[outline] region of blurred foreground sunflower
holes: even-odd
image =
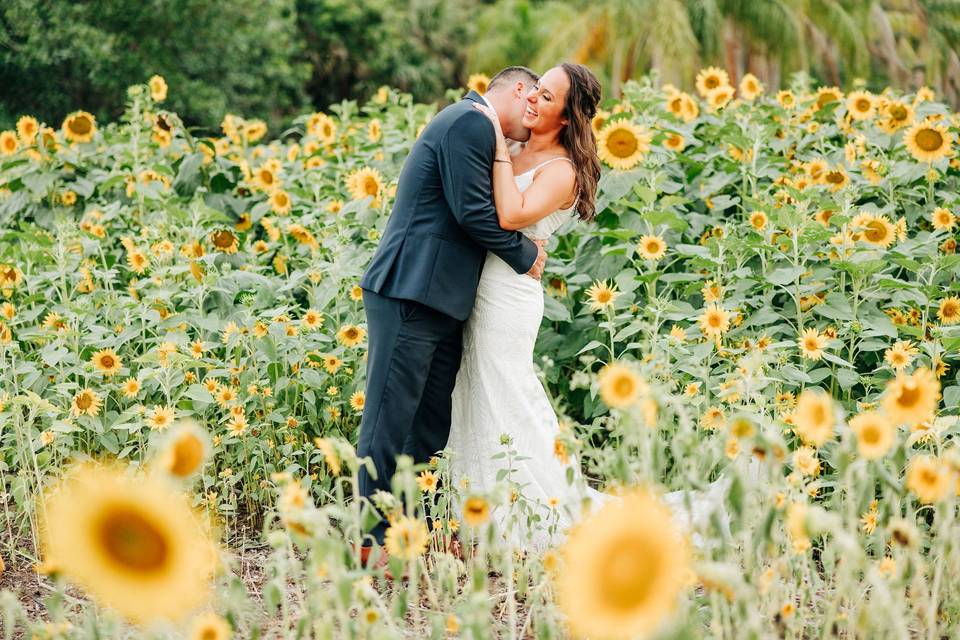
[[[558,579],[558,599],[573,635],[580,638],[631,638],[651,634],[670,616],[684,588],[689,569],[688,549],[681,538],[668,509],[646,491],[634,490],[607,504],[572,530],[561,551],[564,569]]]
[[[163,618],[179,619],[204,602],[210,594],[210,580],[216,561],[215,549],[184,497],[177,493],[159,478],[129,478],[118,468],[101,468],[85,465],[72,470],[62,483],[45,498],[44,548],[66,578],[80,585],[104,606],[111,607],[130,620],[141,623]]]

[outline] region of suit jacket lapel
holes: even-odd
[[[475,91],[471,90],[464,98],[466,100],[470,100],[479,104],[483,105],[485,103],[482,97]]]

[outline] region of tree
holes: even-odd
[[[6,0],[0,7],[0,86],[4,87],[2,102],[9,118],[28,112],[56,125],[67,113],[81,107],[103,118],[115,118],[121,111],[127,85],[145,82],[153,73],[164,76],[170,88],[167,106],[179,112],[188,123],[214,124],[228,111],[264,117],[276,124],[286,115],[301,110],[307,98],[303,88],[309,68],[299,59],[300,49],[292,0],[156,0],[133,3],[122,0]]]

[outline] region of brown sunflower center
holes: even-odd
[[[620,376],[615,380],[613,385],[614,395],[621,397],[629,397],[635,392],[636,386],[633,380],[629,376],[623,375],[625,376]]]
[[[903,105],[897,104],[892,107],[889,110],[890,117],[895,120],[900,121],[907,119],[907,110]]]
[[[897,405],[904,408],[911,408],[916,406],[920,401],[922,394],[917,384],[911,381],[908,381],[901,385],[899,393],[896,399]]]
[[[379,189],[379,185],[376,179],[372,177],[367,177],[364,182],[363,185],[364,192],[368,195],[374,196],[378,193]]]
[[[83,392],[77,397],[76,402],[77,407],[83,410],[89,409],[93,402],[93,395],[87,392]]]
[[[219,248],[226,248],[231,246],[235,239],[234,235],[230,232],[225,230],[221,230],[214,233],[212,237],[212,240],[215,246]]]
[[[155,525],[140,514],[127,507],[121,506],[104,513],[97,527],[99,541],[107,555],[120,566],[132,572],[154,572],[160,570],[165,564],[170,554],[168,542]]]
[[[203,446],[199,439],[191,434],[187,434],[176,441],[173,446],[173,459],[170,466],[170,472],[175,475],[181,477],[187,476],[194,472],[203,460]]]
[[[942,134],[934,129],[925,128],[920,130],[917,134],[915,140],[918,147],[925,151],[930,152],[936,151],[942,147],[944,142]]]
[[[858,111],[865,112],[869,111],[872,105],[870,101],[864,98],[856,100],[856,108]]]
[[[100,361],[100,363],[103,368],[113,368],[116,363],[115,359],[110,355],[102,355]]]
[[[828,182],[832,184],[842,184],[844,181],[844,176],[842,172],[836,171],[831,171],[826,174],[825,179]]]
[[[603,601],[613,608],[625,612],[641,607],[652,595],[661,567],[657,556],[649,552],[649,546],[634,535],[624,535],[617,544],[612,544],[603,556],[597,561],[598,586]]]
[[[867,239],[872,242],[880,242],[886,239],[887,235],[887,228],[880,220],[874,220],[867,223],[864,234]]]
[[[880,431],[876,425],[871,424],[863,428],[860,435],[862,440],[865,444],[872,445],[880,444],[879,443],[881,439]]]
[[[720,79],[716,76],[708,76],[705,80],[704,85],[709,89],[714,89],[720,86]]]
[[[635,135],[630,131],[625,129],[620,129],[611,133],[607,141],[607,146],[611,154],[619,158],[627,158],[633,155],[639,147],[639,142]]]
[[[90,132],[92,128],[92,122],[85,116],[76,116],[70,120],[69,127],[72,132],[79,135],[84,135]]]

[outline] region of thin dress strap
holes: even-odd
[[[534,173],[541,168],[548,164],[557,160],[565,160],[569,162],[573,165],[573,161],[564,156],[559,156],[548,160],[536,166],[530,171]]]
[[[564,160],[569,162],[575,166],[572,160],[564,156],[559,156],[548,160],[536,166],[529,171],[536,175],[536,171],[548,164],[557,160]],[[578,188],[574,203],[569,207],[561,211],[570,211],[574,210],[579,202],[580,193]]]

